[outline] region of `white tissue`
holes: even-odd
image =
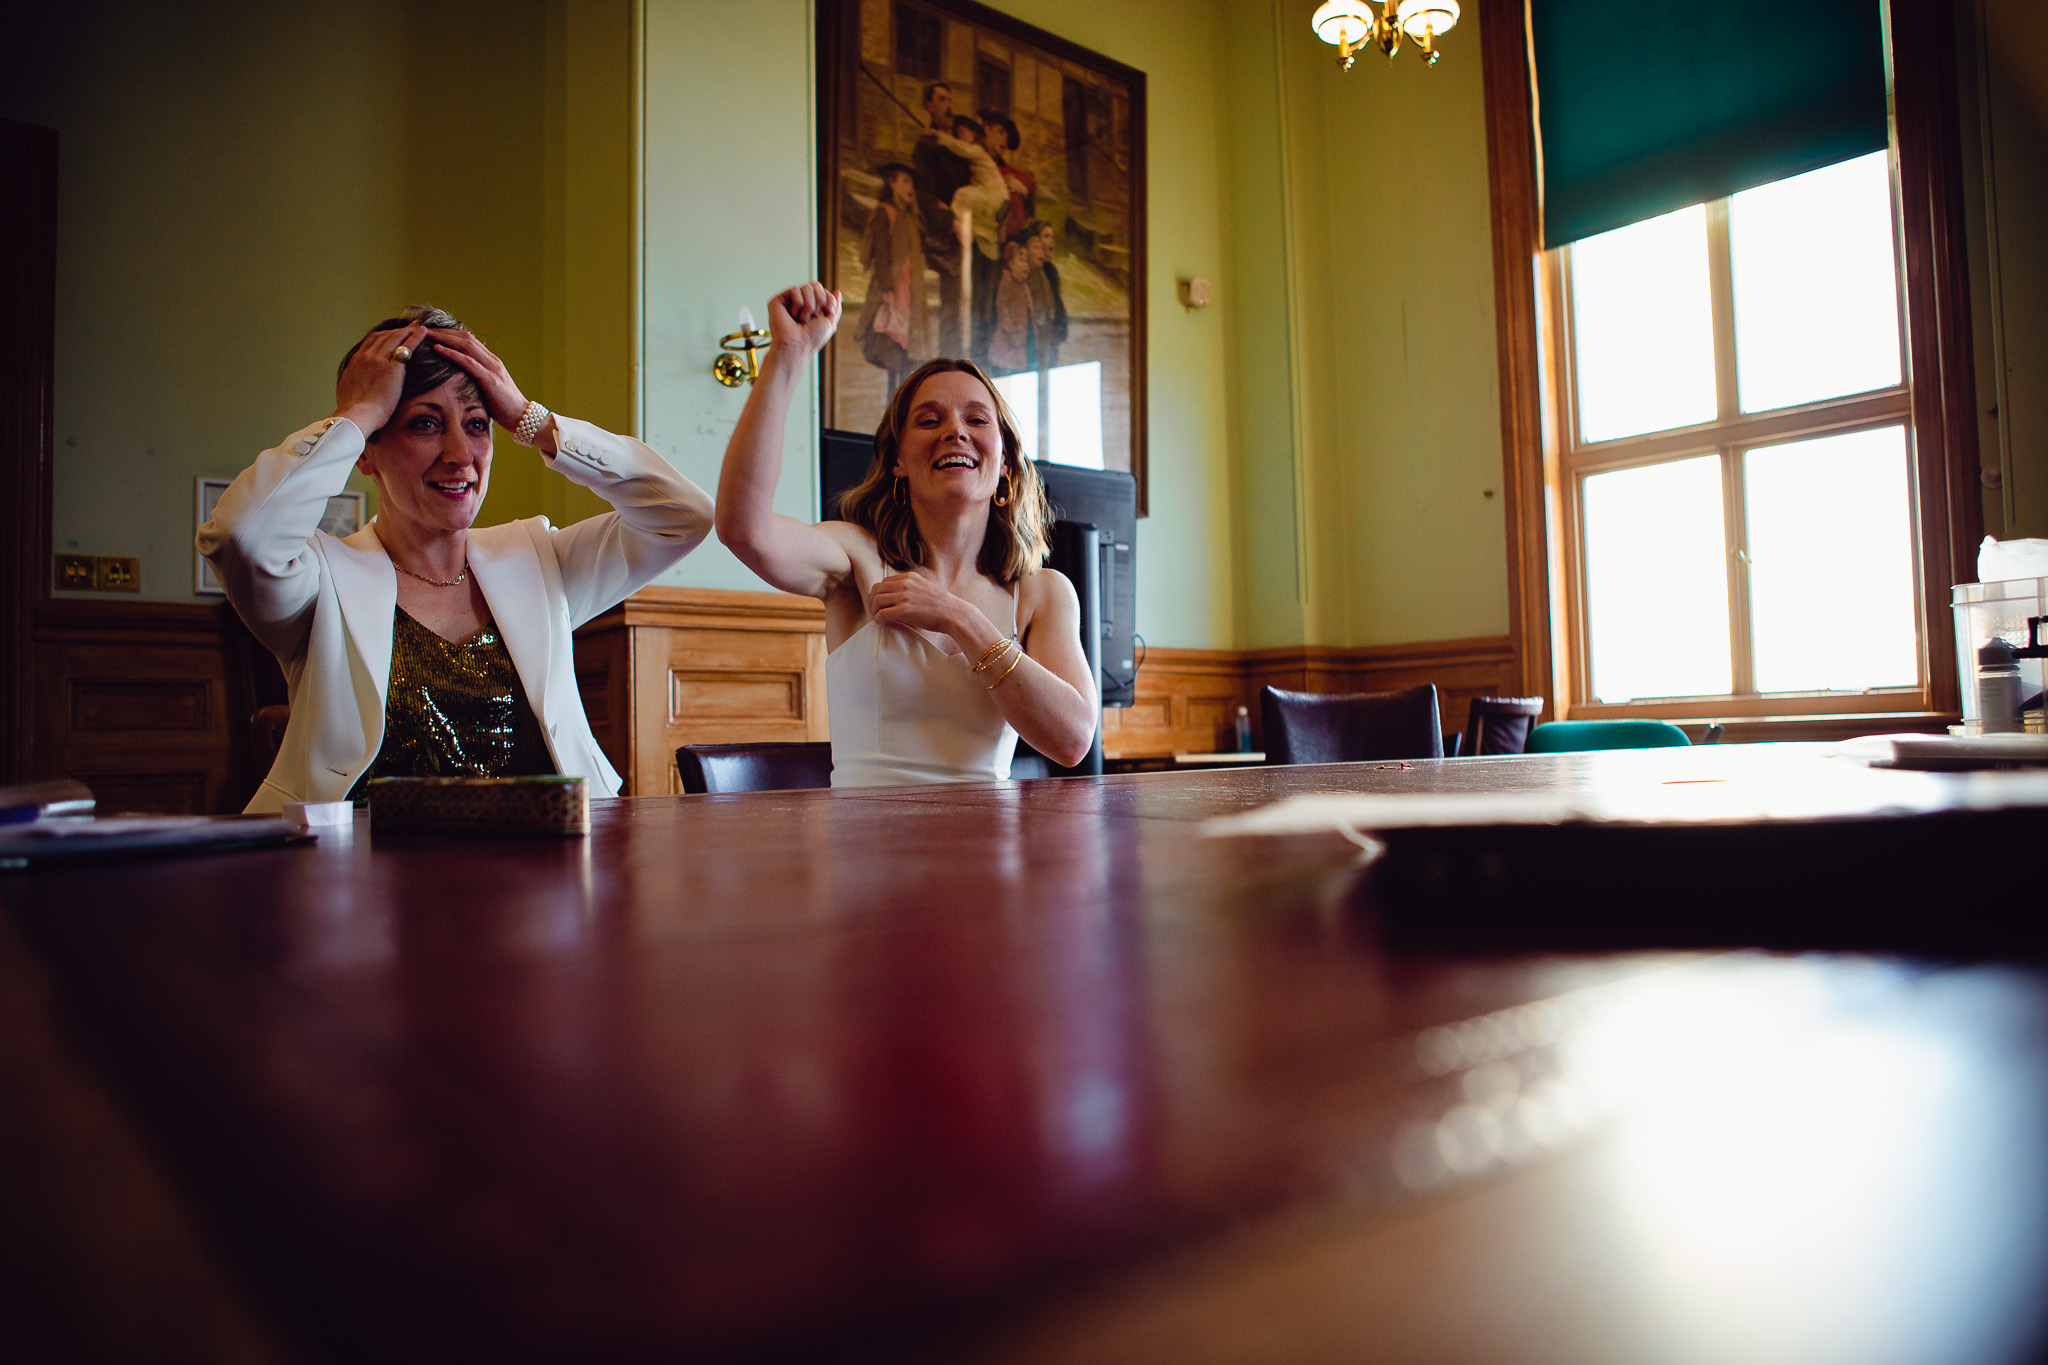
[[[291,802],[284,805],[282,814],[287,821],[302,829],[351,825],[353,820],[353,804],[347,801],[332,802]]]
[[[2048,539],[2031,538],[2001,541],[1987,535],[1980,547],[1978,562],[1979,581],[1988,583],[2031,578],[2048,577]]]

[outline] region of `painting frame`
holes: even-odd
[[[362,491],[344,491],[329,496],[319,528],[344,539],[365,525],[368,499]],[[198,476],[194,479],[195,513],[194,531],[211,519],[218,500],[233,482],[230,478]],[[214,572],[212,564],[195,549],[193,594],[205,596],[225,596],[225,590]]]
[[[879,414],[874,390],[885,394],[895,371],[870,372],[855,335],[860,310],[852,306],[867,281],[844,276],[862,235],[849,210],[849,179],[876,181],[871,169],[881,152],[863,142],[861,99],[904,124],[892,134],[900,147],[910,128],[926,126],[916,97],[891,88],[929,80],[964,85],[958,35],[969,30],[976,96],[955,112],[981,111],[985,72],[1009,46],[1012,73],[1029,59],[1040,80],[1057,63],[1064,96],[1081,84],[1081,159],[1097,150],[1094,177],[1112,208],[1098,211],[1070,177],[1077,155],[1070,104],[1062,104],[1063,154],[1059,167],[1042,146],[1039,170],[1059,170],[1055,190],[1044,195],[1060,230],[1049,232],[1047,254],[1087,249],[1086,276],[1075,283],[1107,280],[1111,296],[1120,285],[1125,312],[1074,318],[1077,328],[1094,327],[1096,350],[1070,346],[1073,353],[1099,356],[1096,373],[1103,467],[1118,468],[1115,457],[1127,458],[1140,517],[1148,511],[1147,379],[1148,281],[1146,73],[971,0],[816,0],[820,279],[849,296],[839,335],[820,355],[820,411],[824,427],[866,432]],[[943,27],[935,66],[918,73],[905,68],[900,30],[904,13],[934,17]],[[863,53],[863,21],[887,15],[886,68],[877,73],[873,53]],[[1085,102],[1099,89],[1104,123],[1112,130],[1106,148],[1095,135],[1096,104]],[[965,310],[984,303],[978,279],[953,336],[966,329]],[[1025,118],[1022,99],[1007,107],[1013,131]],[[1068,341],[1067,316],[1062,310],[1055,347]],[[1034,391],[1052,389],[1041,360]],[[1042,109],[1038,86],[1027,80],[1034,109]],[[1051,278],[1078,258],[1062,253]],[[959,347],[982,360],[979,335],[973,346]],[[1127,405],[1128,425],[1116,420],[1115,408]],[[936,311],[943,320],[949,307],[942,291]],[[1108,221],[1083,222],[1083,209]],[[1056,419],[1043,417],[1048,442]],[[1018,152],[1017,132],[1010,132],[1010,152]]]

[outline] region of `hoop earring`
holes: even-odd
[[[1010,480],[1005,476],[1001,489],[994,499],[994,505],[998,507],[1007,507],[1011,501],[1010,494]]]

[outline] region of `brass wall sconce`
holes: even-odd
[[[722,353],[714,361],[712,372],[719,383],[730,388],[753,383],[758,377],[757,352],[766,349],[771,344],[769,331],[755,329],[751,309],[744,307],[739,312],[740,330],[722,337],[719,342]]]
[[[1414,40],[1427,64],[1433,66],[1440,55],[1434,47],[1434,37],[1453,29],[1461,15],[1459,0],[1386,0],[1380,17],[1375,18],[1372,7],[1363,0],[1326,0],[1312,14],[1311,27],[1321,40],[1339,48],[1339,64],[1346,72],[1352,68],[1357,52],[1368,46],[1377,46],[1391,60],[1405,37]]]

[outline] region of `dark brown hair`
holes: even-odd
[[[481,396],[468,372],[444,356],[431,339],[422,341],[405,365],[405,377],[399,402],[393,412],[419,394],[436,389],[453,377],[464,378],[468,397],[479,400]],[[464,325],[444,310],[425,305],[413,305],[402,310],[401,314],[378,322],[346,353],[337,369],[337,381],[369,334],[417,325],[433,328],[469,331]],[[381,429],[366,438],[375,443],[381,435]]]
[[[971,375],[985,386],[992,398],[1001,435],[1004,487],[1008,492],[1007,506],[990,505],[986,534],[976,562],[980,572],[1006,586],[1041,567],[1049,551],[1048,536],[1053,518],[1036,466],[1022,455],[1020,434],[1010,409],[985,372],[971,360],[942,358],[929,361],[908,376],[892,397],[874,436],[874,457],[864,480],[839,498],[839,517],[872,533],[882,559],[892,567],[902,571],[926,563],[927,550],[906,494],[893,470],[917,392],[924,381],[937,373],[958,372]]]
[[[1008,142],[1007,150],[1014,153],[1021,147],[1021,135],[1015,122],[1006,115],[992,109],[984,109],[979,112],[979,120],[985,130],[1000,128],[1007,134]]]

